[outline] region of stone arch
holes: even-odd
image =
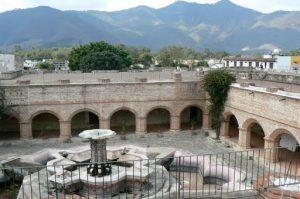
[[[288,130],[286,129],[280,128],[275,130],[272,133],[266,137],[266,139],[274,140],[275,141],[279,141],[281,136],[281,135],[286,134],[290,135],[291,136],[299,143],[300,143],[300,140],[296,138],[298,137],[292,133]]]
[[[159,132],[168,131],[170,130],[171,122],[171,114],[170,109],[163,106],[156,106],[158,107],[154,107],[149,110],[146,117],[147,117],[147,132]]]
[[[90,129],[98,129],[99,127],[99,117],[97,112],[93,110],[89,109],[81,109],[72,113],[70,118],[71,126],[71,132],[72,136],[78,136],[79,133],[85,130]]]
[[[39,111],[37,112],[31,116],[32,134],[33,138],[56,138],[60,136],[60,120],[59,115],[51,111]]]
[[[251,148],[264,148],[264,141],[265,135],[266,135],[263,127],[262,126],[256,119],[250,118],[251,119],[247,119],[243,124],[243,129],[245,129],[247,134],[246,139],[250,139],[245,142],[248,143],[249,143]]]
[[[59,121],[62,121],[62,119],[60,115],[56,112],[51,110],[40,110],[36,112],[35,112],[32,114],[31,115],[29,121],[32,121],[34,117],[36,117],[38,115],[43,114],[47,114],[45,113],[53,115],[57,118],[58,118]]]
[[[88,108],[81,108],[83,109],[79,109],[72,112],[68,118],[68,121],[71,121],[73,117],[77,114],[81,112],[90,112],[94,114],[99,118],[100,118],[100,114],[96,111],[92,109]]]
[[[136,117],[137,113],[133,110],[129,108],[125,107],[121,107],[113,111],[110,115],[110,129],[117,132],[118,133],[124,133],[122,134],[129,133],[134,133],[136,130]]]
[[[222,130],[221,135],[227,137],[232,141],[236,143],[238,143],[239,137],[239,123],[237,118],[235,114],[231,112],[225,112],[223,115],[222,127],[221,132]]]
[[[203,110],[197,105],[190,105],[183,108],[180,113],[180,129],[184,130],[189,129],[201,129],[203,125]]]
[[[274,154],[274,161],[289,161],[293,160],[291,163],[291,167],[297,167],[297,165],[296,165],[295,166],[295,161],[299,162],[300,160],[300,156],[299,137],[298,140],[296,134],[293,133],[286,129],[280,128],[275,130],[267,137],[266,136],[266,141],[268,144],[267,148],[271,148],[268,150],[276,150],[272,148],[274,148],[279,147],[277,151],[278,152]],[[297,164],[299,164],[300,163],[296,163]]]
[[[5,115],[1,118],[0,123],[0,140],[9,140],[20,139],[20,126],[18,118],[15,115],[11,114],[9,115]]]

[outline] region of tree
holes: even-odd
[[[128,67],[131,65],[131,60],[127,52],[122,49],[121,47],[117,47],[103,41],[99,42],[94,42],[84,45],[72,49],[69,56],[69,66],[71,70],[80,70],[80,67],[82,67],[89,71],[92,70],[106,70],[107,66],[119,68],[123,68]],[[91,66],[96,66],[95,64],[91,64],[90,63],[89,68],[81,66],[85,62],[91,63],[89,62],[91,61],[96,61],[96,59],[98,63],[105,63],[105,66],[97,66],[97,68],[92,69]],[[102,58],[106,58],[103,56],[105,54],[110,56],[110,58],[114,58],[112,60],[108,59],[102,60],[97,59],[93,56],[97,55],[94,53],[103,53],[101,54],[100,54]],[[115,60],[118,59],[122,59],[118,61]],[[113,53],[116,56],[112,56]],[[116,64],[121,64],[119,65],[114,65]]]
[[[117,46],[127,52],[132,61],[132,64],[142,64],[146,66],[150,66],[153,62],[153,56],[151,51],[149,48],[141,47],[140,48],[134,47],[129,46],[129,47],[122,44]]]
[[[174,67],[181,63],[182,60],[187,60],[187,59],[191,60],[196,58],[196,52],[192,49],[180,46],[175,46],[171,45],[173,46],[168,46],[163,48],[159,51],[157,55],[157,59],[163,67],[164,66],[170,66]]]
[[[216,130],[216,138],[219,139],[220,134],[220,130],[222,119],[222,114],[224,110],[225,102],[226,102],[231,83],[235,82],[236,78],[231,74],[223,70],[214,70],[216,71],[211,71],[207,74],[204,77],[203,82],[203,86],[204,88],[208,93],[210,97],[210,102],[209,113],[211,117],[212,121],[212,128]]]
[[[126,64],[124,60],[118,55],[109,51],[103,51],[101,52],[93,52],[89,54],[88,54],[82,58],[79,64],[79,69],[84,72],[90,72],[93,70],[119,70],[123,68],[126,68]]]
[[[55,69],[54,65],[48,62],[42,62],[38,64],[37,67],[37,68],[45,70],[54,70]]]

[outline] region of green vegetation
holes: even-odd
[[[37,68],[45,70],[54,70],[55,69],[54,65],[48,62],[41,62],[43,63],[39,63],[37,66]]]
[[[128,53],[130,58],[131,58],[132,62],[133,65],[138,64],[142,64],[145,66],[151,66],[149,65],[153,64],[153,57],[154,57],[150,49],[149,48],[141,47],[140,48],[122,45],[117,46],[119,47]]]
[[[43,60],[50,60],[54,62],[61,62],[69,60],[69,65],[71,70],[81,70],[87,72],[94,70],[122,70],[129,67],[132,64],[136,70],[141,68],[137,64],[142,64],[147,68],[156,62],[157,66],[164,67],[208,67],[207,61],[212,58],[221,60],[224,57],[229,55],[229,53],[222,51],[216,51],[208,49],[207,48],[201,51],[197,51],[193,49],[182,46],[172,45],[161,48],[158,52],[152,52],[149,48],[128,46],[122,44],[116,45],[112,45],[106,42],[103,41],[99,42],[95,42],[84,45],[69,47],[38,48],[25,49],[18,45],[16,45],[12,51],[2,52],[5,53],[10,53],[15,54],[18,58],[25,59],[42,61]],[[39,68],[51,70],[50,66],[43,65]]]
[[[72,49],[67,47],[53,48],[39,48],[25,49],[18,45],[14,47],[13,51],[9,52],[10,53],[14,54],[19,57],[23,59],[38,60],[40,61],[44,59],[53,59],[53,61],[64,61],[68,59],[69,54],[71,50]]]
[[[212,128],[216,130],[216,138],[219,139],[220,134],[220,130],[222,119],[222,114],[224,110],[224,106],[227,98],[231,83],[235,82],[235,77],[231,74],[223,70],[214,70],[205,75],[203,81],[203,86],[204,88],[208,93],[210,97],[210,102],[209,113],[211,117],[212,121]]]
[[[300,56],[300,48],[293,50],[290,51],[290,55],[293,56]]]
[[[103,41],[99,42],[94,42],[89,44],[83,45],[77,48],[73,48],[70,53],[69,58],[69,66],[71,70],[81,70],[85,72],[89,72],[93,70],[119,70],[123,68],[129,67],[131,63],[131,60],[126,51],[119,47],[115,46]]]

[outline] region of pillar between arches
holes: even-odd
[[[59,121],[60,125],[60,138],[63,139],[67,139],[72,137],[71,130],[71,121]]]
[[[220,136],[224,138],[228,138],[229,136],[229,131],[228,133],[229,125],[229,120],[227,121],[228,120],[224,120],[221,125],[220,134]]]
[[[203,113],[203,129],[211,129],[211,119],[209,115],[209,113]]]
[[[239,139],[238,143],[241,148],[247,149],[251,148],[251,134],[247,132],[247,129],[241,128],[239,128]]]
[[[99,127],[102,129],[110,129],[110,120],[108,119],[100,118],[99,121],[99,125],[100,123]]]
[[[32,123],[30,122],[20,122],[20,138],[21,140],[32,139]]]
[[[279,142],[280,142],[279,140],[275,140],[266,138],[263,139],[265,140],[264,147],[266,151],[266,158],[270,160],[270,161],[274,163],[279,161]]]
[[[171,122],[170,126],[170,130],[174,132],[180,131],[180,116],[174,115],[176,116],[171,116],[171,120],[170,124]]]
[[[136,117],[136,133],[139,134],[145,134],[147,131],[147,122],[146,117]]]

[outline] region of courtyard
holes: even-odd
[[[134,145],[142,147],[168,147],[175,148],[190,152],[194,154],[200,154],[221,153],[233,151],[233,148],[226,148],[221,142],[216,142],[209,137],[204,135],[204,131],[200,130],[196,130],[192,132],[190,131],[171,132],[159,133],[135,134],[129,134],[125,136],[119,135],[115,137],[108,140],[108,146],[113,146]],[[32,154],[33,153],[46,148],[51,148],[66,149],[79,146],[88,145],[82,138],[76,137],[72,137],[70,143],[64,143],[57,139],[41,139],[27,140],[5,141],[0,142],[0,150],[1,152],[0,157],[0,161],[2,161],[16,156]]]

